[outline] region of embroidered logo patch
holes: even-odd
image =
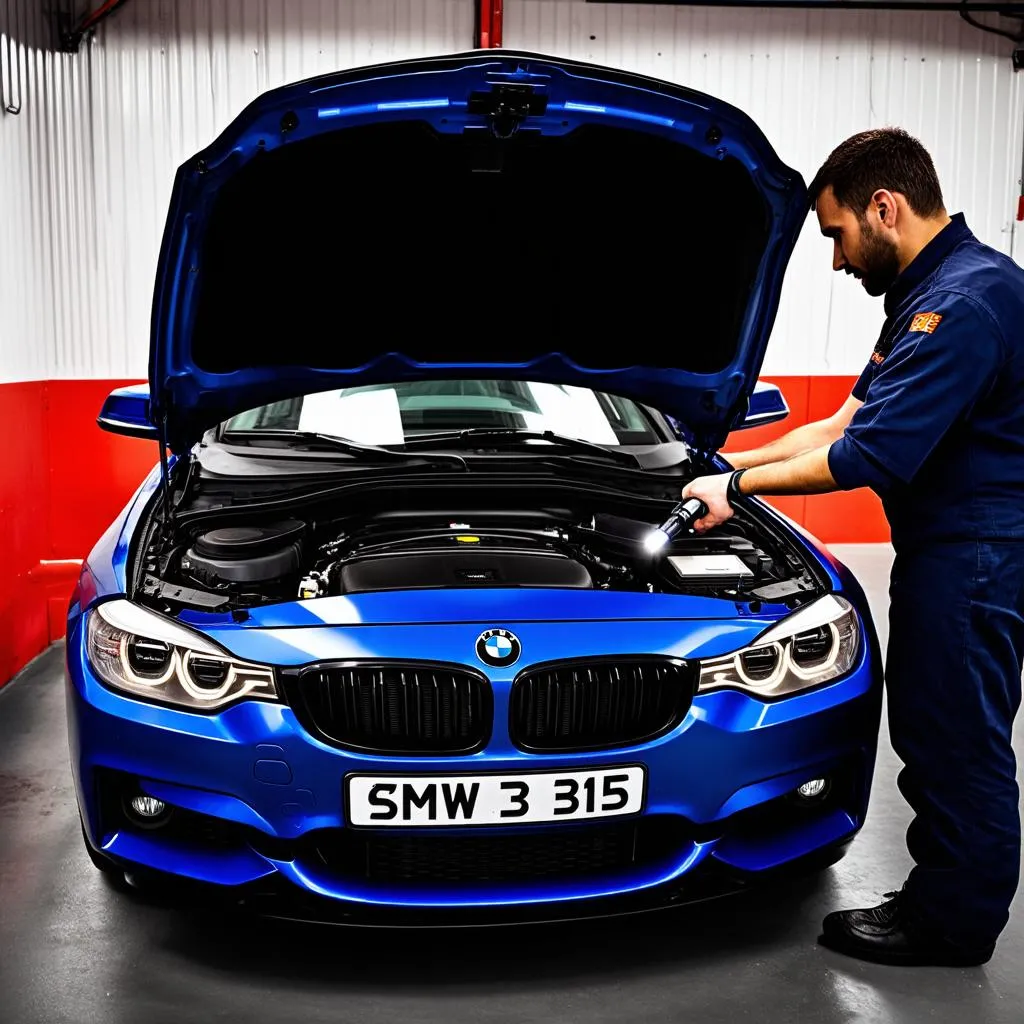
[[[942,315],[935,313],[928,312],[916,314],[913,318],[908,331],[915,332],[933,333],[942,319]]]

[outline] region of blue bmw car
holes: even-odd
[[[157,441],[161,461],[88,556],[69,609],[66,658],[70,751],[86,849],[98,869],[141,886],[181,883],[269,914],[361,924],[555,919],[662,907],[744,889],[786,871],[834,862],[864,823],[874,762],[882,686],[878,647],[863,592],[846,569],[768,505],[747,499],[731,521],[703,536],[682,530],[660,547],[649,542],[693,476],[728,467],[717,453],[730,431],[786,415],[779,391],[757,381],[787,261],[807,213],[805,186],[744,114],[719,100],[651,78],[534,54],[481,51],[352,70],[275,90],[258,98],[207,148],[178,169],[155,281],[148,385],[114,391],[98,418],[104,429]]]

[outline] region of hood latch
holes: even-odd
[[[475,92],[471,94],[468,105],[468,113],[487,116],[493,136],[499,139],[508,139],[515,135],[527,117],[544,115],[548,101],[547,96],[535,93],[533,86],[523,85],[501,84],[493,86],[489,92]]]

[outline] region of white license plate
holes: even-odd
[[[578,771],[560,771],[511,774],[390,776],[373,775],[352,775],[347,777],[347,808],[349,824],[360,827],[490,825],[566,821],[637,814],[644,806],[645,768],[635,765]]]

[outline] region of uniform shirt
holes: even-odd
[[[1024,271],[1009,258],[976,240],[959,213],[921,252],[885,294],[887,318],[873,354],[852,393],[863,402],[840,439],[831,445],[827,462],[841,490],[868,486],[881,496],[897,548],[939,540],[1024,538]]]

